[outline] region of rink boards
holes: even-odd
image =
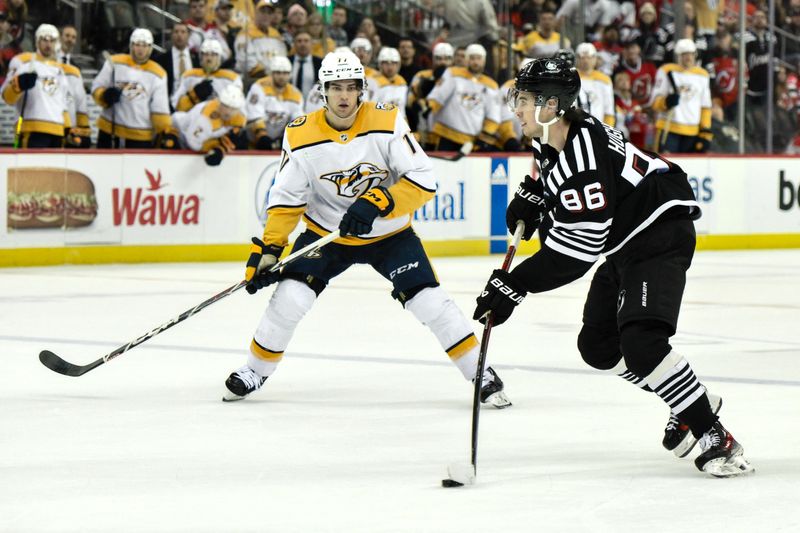
[[[0,266],[75,263],[238,260],[246,256],[250,236],[262,234],[265,201],[279,162],[278,155],[237,154],[225,158],[220,167],[207,167],[200,155],[140,151],[2,152],[0,159],[0,200],[6,207],[6,216],[0,218]],[[696,224],[700,249],[734,249],[800,247],[800,158],[778,157],[694,157],[672,159],[685,169],[705,214]],[[432,160],[440,186],[435,198],[414,214],[414,226],[432,255],[478,255],[505,250],[504,209],[522,177],[532,171],[530,156],[471,155],[458,161]]]

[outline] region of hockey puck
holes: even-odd
[[[452,479],[443,479],[441,483],[442,483],[442,487],[449,488],[456,487],[460,487],[464,485],[464,484],[459,482]]]

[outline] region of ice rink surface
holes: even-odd
[[[244,268],[236,263],[43,267],[0,270],[0,532],[459,532],[749,532],[800,531],[800,251],[698,252],[690,274],[675,348],[684,354],[710,390],[724,397],[721,419],[741,443],[757,471],[753,476],[725,480],[705,477],[689,459],[677,460],[659,444],[669,411],[661,401],[617,378],[594,372],[583,364],[575,344],[589,276],[552,293],[529,296],[508,323],[494,330],[488,357],[505,382],[512,409],[482,411],[477,485],[455,489],[440,488],[448,463],[469,461],[471,387],[441,351],[432,334],[391,299],[389,284],[368,268],[354,268],[333,283],[299,327],[279,369],[260,391],[241,403],[220,402],[226,376],[240,366],[271,289],[249,296],[242,290],[122,356],[76,379],[53,373],[38,362],[38,351],[48,348],[74,363],[89,363],[238,281]],[[470,316],[475,298],[500,256],[433,260],[444,286]]]

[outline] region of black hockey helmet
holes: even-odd
[[[568,48],[559,49],[559,50],[553,54],[552,58],[556,59],[560,59],[565,61],[571,66],[575,66],[575,62],[576,58],[574,51]]]
[[[515,78],[515,89],[508,94],[515,99],[519,92],[531,92],[536,96],[536,106],[544,106],[547,100],[554,97],[558,99],[558,106],[559,116],[571,108],[577,97],[580,90],[581,82],[577,70],[563,59],[553,58],[540,58],[530,62],[520,69]]]

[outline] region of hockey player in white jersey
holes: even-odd
[[[206,39],[200,47],[200,68],[193,68],[183,73],[180,80],[178,88],[172,96],[172,105],[178,111],[187,111],[197,104],[222,93],[225,87],[232,84],[243,90],[242,78],[234,71],[228,69],[220,68],[223,58],[222,46],[219,41],[212,39]]]
[[[55,50],[59,37],[58,30],[50,24],[42,24],[36,29],[35,36],[37,53],[26,52],[14,56],[9,64],[9,70],[1,91],[3,100],[8,104],[16,107],[17,116],[22,118],[20,146],[24,148],[59,148],[63,146],[65,130],[72,127],[68,111],[68,97],[69,85],[64,66],[55,60]]]
[[[471,325],[439,284],[421,243],[411,226],[412,213],[433,197],[437,186],[430,161],[393,105],[363,102],[364,68],[357,57],[349,52],[333,52],[324,57],[319,74],[327,107],[297,119],[287,127],[280,166],[268,198],[267,219],[262,239],[254,238],[246,270],[247,291],[252,293],[273,283],[279,282],[254,336],[245,365],[231,374],[226,382],[225,401],[239,400],[261,387],[276,369],[297,325],[332,279],[357,263],[369,264],[393,285],[392,296],[419,321],[429,327],[453,363],[468,381],[475,379],[479,347]],[[294,244],[296,251],[339,228],[342,236],[319,250],[314,257],[303,258],[284,267],[281,273],[268,271],[276,263],[301,216],[307,227]],[[488,367],[482,379],[481,400],[500,408],[510,405],[504,394],[502,382],[493,369]]]
[[[263,150],[279,149],[281,145],[285,128],[288,123],[304,113],[303,108],[303,97],[300,91],[289,82],[292,65],[287,57],[274,57],[271,62],[271,74],[259,80],[251,86],[247,97],[246,112],[248,127],[256,149]]]
[[[607,75],[596,69],[598,58],[596,49],[592,43],[582,43],[576,47],[576,65],[581,81],[581,90],[578,96],[578,106],[591,115],[611,126],[615,126],[615,108],[612,81]]]
[[[219,96],[198,104],[187,112],[177,111],[172,115],[173,125],[178,129],[181,147],[204,154],[205,162],[210,166],[218,166],[226,154],[236,149],[244,149],[248,146],[244,128],[246,123],[244,112],[245,99],[241,89],[235,85],[231,84],[224,88]]]
[[[392,104],[398,108],[398,113],[405,119],[405,112],[408,95],[408,85],[405,79],[399,74],[400,64],[400,55],[397,49],[389,47],[383,47],[380,51],[378,57],[378,64],[380,75],[374,80],[373,100],[377,102]]]
[[[711,114],[712,108],[710,88],[710,77],[707,71],[696,64],[696,45],[692,39],[681,39],[676,42],[674,53],[678,62],[664,64],[658,69],[652,95],[652,108],[659,113],[656,124],[657,131],[656,138],[660,142],[659,149],[665,152],[680,153],[703,153],[707,151],[712,140],[711,125]]]
[[[259,78],[269,74],[269,62],[274,57],[287,55],[286,45],[280,33],[271,24],[274,13],[276,7],[271,0],[258,0],[255,6],[254,20],[238,33],[235,42],[236,64],[236,70],[253,79]]]
[[[426,98],[441,78],[447,68],[453,65],[455,50],[449,43],[440,42],[432,49],[433,68],[418,71],[410,82],[407,109],[407,116],[411,129],[425,148],[435,149],[438,143],[438,138],[432,133],[433,121],[431,111],[428,107]]]
[[[150,58],[154,38],[149,30],[137,27],[130,36],[130,54],[117,54],[109,57],[92,83],[92,96],[103,109],[97,121],[98,131],[97,148],[125,147],[130,148],[151,148],[171,126],[167,87],[167,75],[163,68]]]
[[[525,134],[533,138],[532,147],[540,175],[536,181],[527,175],[507,208],[506,222],[509,229],[524,221],[527,240],[538,227],[542,248],[510,271],[495,270],[478,300],[473,318],[483,320],[490,311],[496,326],[505,322],[527,294],[545,292],[567,284],[585,275],[602,255],[606,257],[593,276],[584,307],[582,328],[576,344],[584,360],[592,367],[615,374],[655,394],[670,407],[670,417],[662,445],[680,456],[686,456],[699,439],[701,454],[694,460],[697,469],[722,478],[752,471],[752,466],[743,458],[743,449],[716,416],[722,400],[707,393],[686,359],[668,343],[675,331],[688,269],[693,256],[696,238],[693,222],[701,213],[686,174],[678,166],[654,153],[642,151],[625,140],[621,133],[573,106],[582,85],[576,70],[557,58],[532,61],[519,72],[510,99]]]

